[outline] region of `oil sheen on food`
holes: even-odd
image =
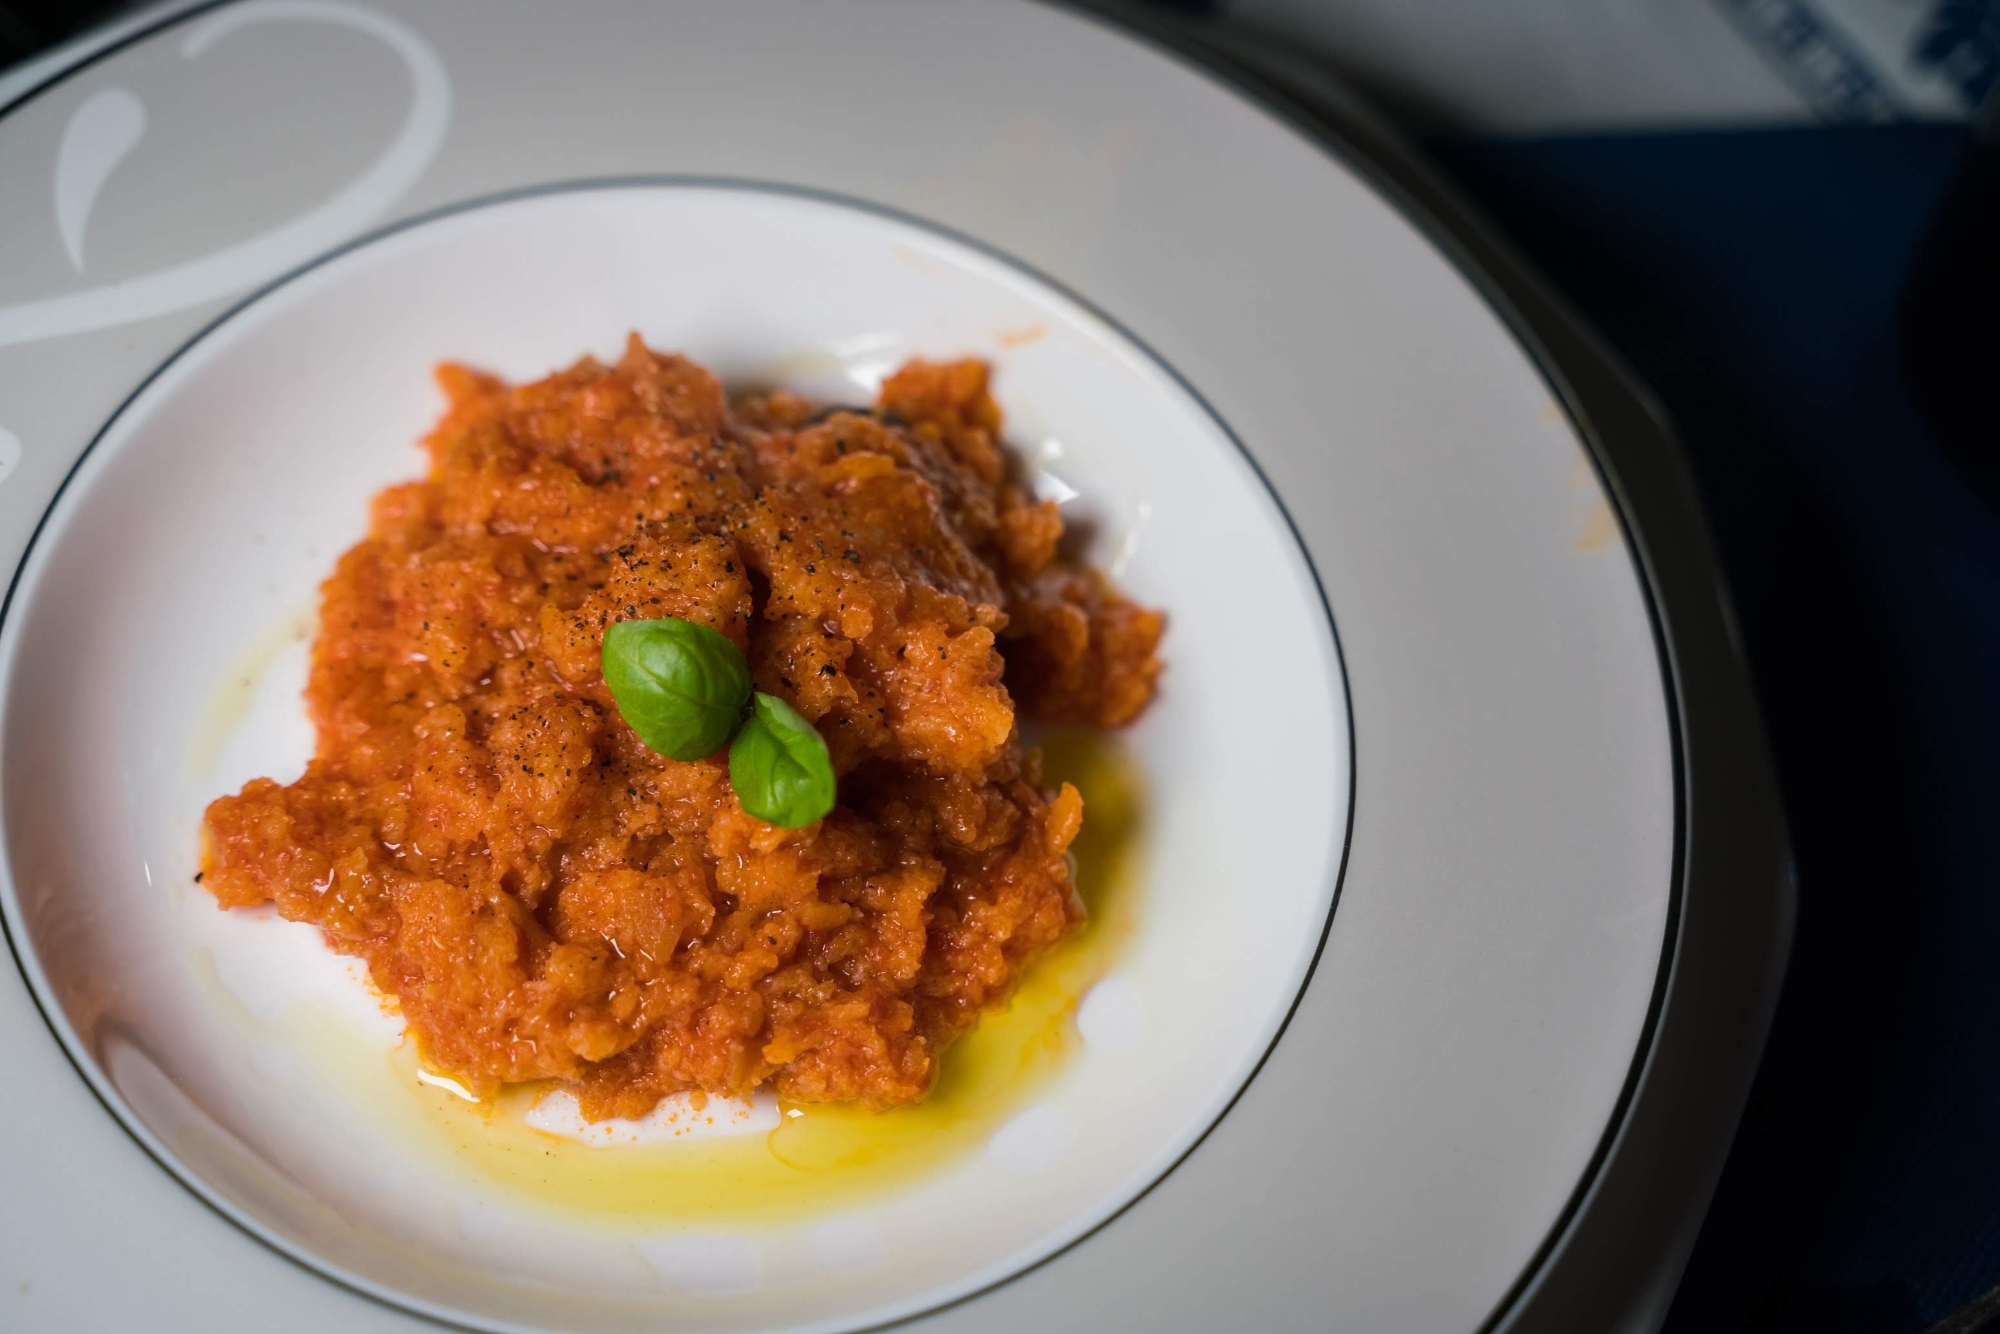
[[[1140,910],[1143,877],[1138,855],[1145,800],[1138,769],[1112,736],[1065,730],[1046,742],[1046,775],[1078,786],[1092,815],[1070,849],[1087,915],[1080,927],[1035,963],[1006,1003],[943,1053],[936,1085],[924,1100],[876,1112],[855,1104],[782,1104],[776,1130],[599,1147],[542,1132],[524,1118],[547,1085],[517,1085],[476,1104],[419,1077],[424,1071],[409,1043],[385,1053],[374,1034],[316,1006],[294,1011],[285,1025],[293,1046],[326,1065],[336,1082],[376,1123],[483,1189],[590,1223],[645,1226],[679,1223],[787,1224],[860,1204],[919,1182],[987,1141],[997,1128],[1035,1099],[1077,1053],[1076,1007],[1092,986],[1117,965]],[[715,1100],[706,1112],[726,1124],[735,1105]]]
[[[414,1058],[472,1091],[457,1138],[490,1175],[527,1187],[555,1150],[500,1109],[540,1091],[566,1089],[590,1118],[644,1116],[663,1096],[776,1094],[792,1112],[772,1135],[708,1141],[707,1159],[754,1151],[779,1167],[765,1191],[736,1163],[712,1178],[716,1211],[751,1210],[836,1168],[893,1162],[913,1169],[949,1151],[1048,1062],[1116,924],[1116,894],[1093,930],[1070,863],[1129,815],[1129,792],[1099,810],[1019,736],[1028,719],[1089,731],[1125,725],[1152,699],[1164,621],[1061,552],[1062,518],[1013,483],[983,365],[913,363],[889,379],[874,410],[826,410],[783,393],[730,402],[711,374],[634,341],[615,365],[591,361],[518,388],[458,367],[440,372],[451,406],[429,439],[431,475],[376,497],[369,531],[324,584],[307,694],[317,753],[297,783],[257,780],[211,804],[204,825],[204,882],[225,908],[270,903],[361,960],[404,1017]],[[839,805],[818,824],[786,831],[748,816],[731,793],[723,756],[680,763],[649,752],[617,715],[598,668],[605,626],[660,615],[709,624],[744,648],[758,689],[780,696],[820,729],[839,775]],[[702,1194],[692,1145],[603,1155],[633,1172],[639,1152],[679,1154],[684,1197]],[[578,1207],[623,1211],[586,1173],[565,1175]]]

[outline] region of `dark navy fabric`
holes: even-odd
[[[1902,328],[1906,284],[1971,141],[1963,127],[1901,126],[1436,143],[1436,156],[1662,397],[1686,442],[1724,556],[1786,793],[1800,876],[1799,930],[1780,1009],[1742,1127],[1667,1326],[1677,1334],[1743,1330],[1889,1334],[1922,1329],[2000,1281],[2000,517],[1938,447],[1912,397],[1902,345],[1934,357],[1937,332]],[[2000,359],[1984,370],[1989,446],[2000,453]],[[1950,291],[1966,292],[1972,267],[1960,256],[1941,268]],[[2000,218],[1971,228],[1995,254]]]

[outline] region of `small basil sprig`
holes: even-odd
[[[732,783],[745,810],[760,819],[788,829],[805,826],[825,816],[834,806],[836,784],[826,743],[814,726],[778,697],[760,692],[755,694],[753,710],[730,747],[729,768]]]
[[[834,806],[836,785],[828,751],[816,728],[780,699],[752,690],[747,662],[733,642],[709,627],[672,617],[619,622],[606,629],[600,649],[604,676],[620,714],[650,749],[677,760],[696,760],[711,755],[735,734],[730,753],[730,775],[740,803],[749,814],[781,827],[799,828],[823,817]]]
[[[604,676],[621,715],[650,749],[677,760],[696,760],[715,753],[734,733],[752,692],[749,670],[743,654],[732,641],[711,627],[672,618],[622,621],[609,627],[603,636],[601,653]]]

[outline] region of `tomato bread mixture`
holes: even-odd
[[[205,818],[204,882],[225,908],[273,902],[284,917],[316,925],[396,1000],[424,1059],[483,1096],[512,1081],[561,1080],[591,1118],[644,1115],[663,1095],[690,1090],[888,1106],[924,1096],[945,1045],[1005,999],[1025,968],[1082,918],[1065,854],[1085,815],[1074,787],[1046,790],[1018,718],[1115,728],[1135,719],[1153,697],[1164,621],[1058,551],[1063,520],[1013,483],[983,363],[909,364],[885,382],[875,411],[820,408],[783,392],[730,403],[713,374],[633,339],[615,366],[591,360],[519,388],[454,365],[438,372],[451,406],[428,440],[431,475],[376,497],[368,538],[346,553],[325,585],[307,695],[318,746],[303,778],[287,786],[262,778],[211,804]],[[817,824],[782,829],[746,814],[731,788],[725,754],[679,762],[648,750],[619,715],[601,671],[602,635],[614,622],[670,617],[714,628],[744,651],[757,689],[790,704],[824,736],[837,778],[837,806]]]

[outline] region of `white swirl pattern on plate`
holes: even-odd
[[[54,202],[59,232],[75,270],[85,270],[85,231],[97,196],[119,163],[137,146],[145,132],[148,117],[143,103],[129,88],[113,87],[98,91],[76,110],[66,125],[56,160]]]
[[[450,118],[451,86],[444,66],[430,46],[408,27],[370,10],[329,0],[255,0],[223,10],[191,30],[180,48],[184,57],[194,61],[231,33],[255,24],[288,21],[326,24],[366,34],[385,44],[403,61],[412,82],[413,101],[394,141],[360,174],[316,208],[267,231],[193,259],[142,276],[0,308],[0,348],[133,322],[245,290],[343,243],[381,215],[419,179],[442,145]],[[92,206],[116,166],[141,142],[146,122],[145,106],[129,90],[111,87],[80,105],[64,133],[55,172],[55,208],[64,245],[79,272],[84,268],[84,239]]]

